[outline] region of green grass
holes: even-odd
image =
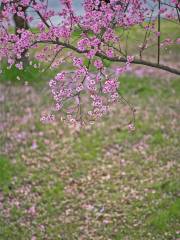
[[[18,162],[16,163],[12,163],[12,162],[8,157],[4,155],[0,155],[0,187],[1,191],[8,192],[12,190],[13,186],[14,177],[21,177],[23,173],[25,170],[25,168],[23,164]]]
[[[77,139],[74,143],[73,149],[75,153],[79,155],[80,159],[87,161],[92,161],[96,159],[101,154],[101,150],[103,146],[103,137],[101,133],[102,132],[98,132],[88,135],[86,134],[88,133],[82,133]]]
[[[64,194],[63,190],[64,188],[62,183],[60,182],[59,182],[55,184],[47,189],[43,195],[43,197],[45,200],[46,201],[52,202],[53,200],[57,200],[59,201],[64,198]]]
[[[8,187],[8,186],[11,182],[13,174],[13,166],[9,160],[10,159],[8,159],[4,156],[0,156],[0,168],[1,172],[0,177],[0,188],[4,188]]]
[[[27,65],[24,69],[21,70],[17,68],[13,65],[9,70],[7,63],[4,61],[2,64],[2,72],[0,76],[0,82],[2,82],[4,84],[23,85],[28,85],[38,88],[36,89],[41,89],[46,83],[47,85],[47,80],[48,80],[56,74],[56,71],[51,71],[49,70],[45,72],[43,72],[43,69],[46,69],[46,65],[42,65],[39,67],[35,67],[33,66],[38,66],[38,62],[36,61],[32,61],[32,64]]]
[[[23,84],[27,81],[29,83],[31,83],[37,81],[36,77],[37,77],[39,70],[30,65],[25,68],[26,69],[20,70],[14,66],[11,67],[13,68],[8,69],[7,64],[5,62],[2,64],[2,68],[1,81],[5,83],[9,81],[15,84]]]
[[[180,220],[180,200],[178,199],[173,202],[170,203],[169,206],[160,206],[154,214],[150,217],[149,221],[149,225],[152,230],[159,233],[163,233],[169,230],[169,226],[170,226],[174,227],[176,223],[178,223]]]

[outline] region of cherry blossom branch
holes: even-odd
[[[151,61],[146,61],[141,59],[137,59],[135,58],[131,63],[139,65],[143,65],[159,69],[172,73],[178,75],[180,75],[180,70],[170,67],[169,66],[156,63],[150,62]],[[40,43],[49,44],[53,44],[62,46],[68,49],[70,49],[80,54],[88,53],[88,50],[82,51],[77,48],[74,46],[68,43],[63,42],[59,41],[55,41],[51,40],[53,41],[35,41],[32,45]],[[94,55],[96,56],[109,61],[112,62],[121,62],[125,63],[127,62],[127,58],[125,57],[109,57],[99,52],[98,52]]]
[[[37,10],[34,11],[39,15],[39,16],[42,21],[46,26],[48,28],[50,28],[50,26],[44,18],[41,13]],[[36,4],[36,2],[37,1],[33,0],[33,3]]]

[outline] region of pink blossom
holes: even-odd
[[[94,62],[94,66],[98,69],[99,69],[103,68],[103,64],[101,60],[95,60]]]
[[[28,213],[33,216],[36,214],[36,208],[34,204],[32,207],[28,209]]]

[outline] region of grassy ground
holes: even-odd
[[[46,87],[46,80],[49,76],[39,75],[40,83],[24,86],[20,84],[6,84],[2,82],[0,86],[1,96],[0,101],[2,112],[0,119],[1,142],[0,169],[0,240],[72,240],[76,239],[81,240],[173,240],[180,238],[180,203],[179,196],[180,180],[178,168],[178,161],[180,157],[178,123],[178,109],[180,100],[179,95],[180,88],[179,79],[162,74],[152,73],[153,78],[147,77],[140,78],[130,75],[121,77],[121,93],[137,108],[136,119],[136,129],[135,133],[129,133],[126,126],[131,114],[127,106],[121,103],[114,107],[112,113],[90,129],[77,132],[73,129],[68,129],[59,122],[52,125],[42,125],[39,120],[41,113],[49,104],[48,92],[45,86],[42,90],[42,81]],[[32,69],[33,77],[37,80],[37,71]]]

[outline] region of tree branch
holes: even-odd
[[[141,65],[143,65],[159,69],[172,73],[178,75],[180,75],[180,70],[164,65],[143,60],[139,59],[135,59],[130,63]],[[37,41],[32,44],[33,45],[40,43],[51,44],[59,45],[72,50],[76,52],[81,54],[88,53],[88,50],[82,51],[72,45],[71,44],[59,41],[55,41],[51,40],[53,41]],[[111,57],[111,58],[99,52],[98,51],[95,55],[103,59],[113,62],[122,62],[126,63],[127,62],[127,58],[123,57]]]
[[[161,24],[161,17],[160,13],[161,7],[161,1],[159,0],[158,7],[158,12],[159,10],[158,17],[158,65],[160,62],[160,38]]]

